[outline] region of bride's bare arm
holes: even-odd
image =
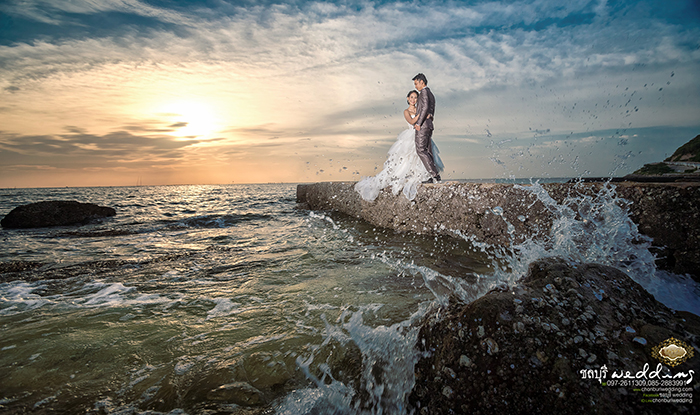
[[[405,111],[404,109],[404,116],[407,122],[412,125],[415,125],[417,118],[418,117],[412,118],[410,113],[407,108]],[[432,115],[430,114],[426,117],[428,118],[432,118]]]
[[[407,122],[412,125],[415,125],[417,118],[412,118],[410,113],[407,108],[405,111],[404,109],[404,116]]]

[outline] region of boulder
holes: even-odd
[[[5,216],[0,223],[5,228],[30,228],[84,224],[96,219],[116,215],[115,209],[108,207],[104,207],[89,203],[82,203],[75,201],[42,201],[16,207]]]
[[[531,264],[527,275],[514,288],[491,292],[470,304],[451,304],[443,319],[427,322],[421,329],[418,342],[420,352],[427,354],[415,365],[416,382],[409,401],[418,414],[555,413],[559,415],[589,413],[692,413],[692,403],[643,403],[642,381],[650,382],[638,374],[647,367],[644,377],[661,367],[662,375],[691,374],[692,380],[683,385],[693,393],[700,388],[700,360],[697,349],[700,330],[700,318],[690,313],[674,312],[658,302],[639,285],[615,268],[594,264],[570,264],[560,259],[543,259]],[[674,367],[663,365],[654,356],[654,348],[672,338],[690,345],[688,352],[692,357]],[[613,383],[613,373],[628,372],[640,382],[622,385]],[[603,365],[608,372],[602,376]]]

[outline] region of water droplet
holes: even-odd
[[[647,340],[645,338],[641,337],[636,337],[632,340],[642,345],[646,345],[647,344]]]

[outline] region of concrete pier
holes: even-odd
[[[521,186],[511,184],[447,182],[421,185],[414,200],[410,202],[401,194],[395,196],[387,189],[383,190],[374,202],[365,202],[353,188],[356,182],[324,182],[297,185],[297,201],[308,209],[337,211],[365,220],[373,225],[405,232],[456,236],[455,230],[476,241],[492,244],[506,244],[513,240],[518,242],[527,237],[548,234],[553,220],[558,212],[539,200],[535,194]],[[658,257],[657,266],[681,274],[689,273],[700,282],[700,183],[643,183],[620,182],[612,184],[632,220],[643,234],[651,237]],[[579,194],[595,197],[603,187],[602,183],[553,183],[541,185],[552,199],[560,204],[569,195]]]

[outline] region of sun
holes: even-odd
[[[158,115],[166,118],[167,128],[171,130],[170,134],[182,139],[210,139],[218,131],[220,127],[218,118],[212,106],[203,102],[194,100],[179,100],[174,102],[170,102],[161,106]]]

